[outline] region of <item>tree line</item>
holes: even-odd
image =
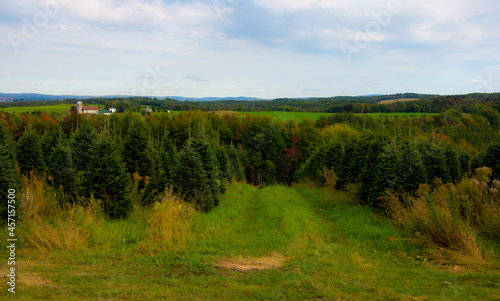
[[[34,172],[43,175],[44,179],[57,193],[58,200],[62,203],[80,202],[90,199],[100,199],[104,211],[112,218],[123,218],[136,206],[151,206],[166,187],[172,187],[176,193],[194,204],[198,209],[207,211],[217,205],[228,184],[234,179],[246,182],[256,186],[279,184],[288,185],[302,181],[313,182],[321,185],[334,182],[339,190],[354,184],[360,200],[368,205],[379,206],[378,199],[386,190],[413,193],[421,183],[430,183],[436,178],[452,183],[469,176],[476,167],[489,166],[493,171],[492,179],[500,178],[500,146],[498,129],[483,115],[461,113],[451,109],[431,117],[399,118],[374,118],[345,112],[321,118],[315,122],[306,119],[300,122],[293,120],[281,121],[265,116],[233,116],[195,111],[184,112],[174,115],[163,112],[143,115],[130,111],[118,114],[89,116],[72,113],[61,115],[1,114],[0,131],[0,189],[5,192],[9,189],[23,186],[20,180]]]

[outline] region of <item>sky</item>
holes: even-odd
[[[63,95],[132,95],[143,96],[232,97],[242,96],[269,99],[284,97],[319,97],[397,93],[462,94],[478,92],[500,92],[500,1],[496,0],[257,0],[191,0],[181,1],[159,0],[2,0],[0,11],[0,93],[37,93]]]

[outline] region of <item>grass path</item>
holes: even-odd
[[[95,251],[95,254],[76,252],[37,254],[27,251],[19,260],[20,284],[15,298],[6,295],[6,286],[1,287],[0,300],[394,300],[499,300],[500,281],[498,268],[470,270],[454,266],[440,267],[416,256],[423,251],[400,237],[404,236],[386,220],[376,216],[369,210],[353,203],[349,195],[302,187],[292,188],[277,186],[260,189],[244,184],[233,184],[222,199],[220,205],[207,214],[201,214],[193,221],[189,241],[176,249],[155,254],[138,254],[134,242],[124,251],[112,249]],[[225,258],[240,259],[268,257],[279,256],[287,259],[281,268],[246,272],[215,267],[214,262]],[[3,261],[0,270],[4,271]]]

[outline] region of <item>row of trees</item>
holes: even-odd
[[[420,184],[431,184],[436,178],[440,178],[443,183],[456,183],[464,178],[471,177],[474,170],[482,166],[491,166],[494,172],[493,178],[500,179],[500,143],[491,144],[483,155],[472,157],[470,153],[463,148],[455,147],[450,143],[433,140],[397,140],[387,136],[368,132],[360,137],[347,141],[336,140],[317,149],[308,160],[296,174],[296,181],[307,179],[323,184],[329,180],[327,176],[333,174],[322,172],[325,168],[333,171],[336,182],[336,188],[341,189],[350,184],[358,184],[358,197],[363,203],[376,207],[380,206],[380,197],[387,191],[402,193],[413,193],[418,189]]]
[[[421,183],[426,183],[437,177],[453,182],[470,173],[476,167],[487,165],[493,169],[494,177],[500,177],[500,146],[490,142],[500,138],[497,130],[482,116],[451,110],[432,117],[378,119],[351,114],[339,114],[314,121],[280,121],[264,116],[228,116],[198,111],[177,114],[157,113],[144,116],[130,112],[120,114],[91,116],[74,114],[54,116],[43,115],[1,114],[0,137],[1,177],[0,184],[4,192],[18,184],[21,175],[35,170],[46,175],[46,181],[58,191],[62,201],[77,201],[86,198],[100,199],[106,212],[112,217],[126,216],[134,204],[148,207],[166,187],[172,186],[176,193],[183,195],[203,211],[218,205],[220,195],[234,177],[254,185],[288,184],[308,178],[323,184],[327,179],[325,175],[335,173],[338,189],[352,183],[359,185],[359,197],[368,204],[376,206],[378,197],[386,188],[411,192]],[[331,172],[325,174],[324,167]]]
[[[59,193],[60,201],[77,202],[85,198],[101,199],[103,210],[112,218],[118,218],[127,216],[134,204],[148,206],[153,203],[157,195],[168,186],[172,186],[177,193],[195,204],[199,209],[207,211],[218,204],[219,194],[224,193],[227,185],[235,177],[242,178],[242,172],[238,153],[234,147],[224,146],[215,147],[210,139],[203,131],[197,132],[183,142],[183,147],[177,151],[166,131],[160,137],[152,138],[148,126],[141,115],[131,116],[133,120],[124,136],[114,135],[107,129],[98,132],[92,124],[92,118],[82,116],[78,128],[68,136],[65,135],[60,124],[48,129],[40,136],[32,125],[28,125],[15,144],[5,122],[0,123],[0,154],[4,159],[1,164],[2,178],[0,182],[3,192],[17,186],[21,175],[34,171],[45,174],[47,182]],[[16,163],[19,168],[15,169]]]

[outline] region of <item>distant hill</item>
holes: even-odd
[[[0,93],[0,99],[7,99],[15,101],[46,101],[55,100],[78,99],[103,98],[120,98],[135,97],[130,95],[108,95],[104,96],[78,95],[52,95],[32,93]],[[260,100],[262,99],[257,98],[239,96],[241,97],[207,97],[199,98],[176,96],[157,97],[149,96],[149,98],[165,99],[166,98],[174,99],[180,101],[205,101],[228,100],[248,100],[246,101]]]
[[[228,100],[235,100],[246,101],[263,100],[259,98],[245,97],[242,96],[238,97],[209,97],[197,98],[189,97],[173,96],[169,96],[165,98],[167,98],[174,99],[180,101],[207,101]]]
[[[52,95],[32,93],[0,93],[0,99],[12,99],[15,101],[47,101],[56,100],[77,99],[87,99],[94,98],[97,96],[66,95]],[[127,97],[131,96],[114,96],[111,95],[107,96],[98,96],[101,98],[108,98]]]

